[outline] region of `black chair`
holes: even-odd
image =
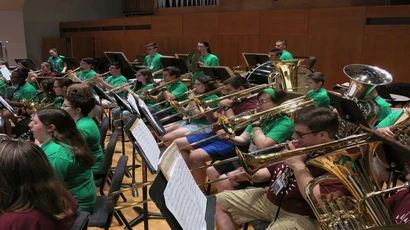
[[[311,70],[317,61],[317,58],[314,56],[293,56],[294,59],[309,59],[309,67]]]
[[[118,137],[118,132],[114,131],[111,136],[109,142],[105,151],[104,159],[100,174],[96,175],[95,176],[95,183],[98,188],[99,186],[100,193],[103,197],[105,195],[103,190],[108,178],[110,171],[112,163],[112,160],[114,153]]]
[[[118,199],[119,195],[110,196],[110,194],[116,191],[120,190],[124,175],[125,174],[126,166],[128,160],[128,156],[120,156],[116,169],[114,173],[109,191],[108,196],[98,196],[95,203],[93,212],[91,214],[89,226],[96,227],[104,228],[105,230],[109,229],[112,222],[113,215],[114,217],[115,215],[121,226],[123,222],[128,229],[132,229],[132,228],[120,210],[115,210],[114,208],[117,204]]]
[[[87,230],[88,228],[89,223],[90,213],[86,212],[79,212],[77,215],[76,219],[72,226],[71,226],[70,230]]]
[[[100,143],[103,150],[105,146],[105,138],[106,138],[109,127],[109,119],[108,117],[104,117],[101,122],[101,125],[99,129],[100,131],[100,136],[101,138]]]
[[[8,86],[7,89],[7,99],[11,100],[12,97],[16,89],[16,87],[12,86]]]

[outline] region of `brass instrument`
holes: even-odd
[[[199,68],[199,63],[201,56],[202,55],[198,52],[192,53],[194,52],[190,52],[187,57],[186,60],[186,64],[188,68],[191,72],[200,72],[201,70],[200,66]]]
[[[130,82],[128,83],[122,84],[121,82],[120,86],[113,88],[109,90],[108,89],[108,93],[118,93],[124,91],[125,86],[126,87],[130,87],[134,85],[136,83]]]
[[[298,97],[294,99],[283,102],[282,104],[273,108],[260,112],[251,115],[243,116],[239,118],[232,118],[230,119],[221,114],[218,114],[218,120],[220,124],[224,130],[231,138],[235,137],[236,126],[240,126],[251,123],[258,120],[262,117],[263,118],[267,117],[272,118],[286,114],[292,117],[293,114],[297,111],[314,105],[315,100],[310,99],[309,95]]]
[[[183,108],[181,107],[184,106],[189,103],[192,99],[188,99],[181,102],[179,102],[175,100],[169,100],[170,106],[168,106],[165,108],[155,112],[151,115],[156,115],[169,110],[173,108],[177,111],[178,111]],[[189,92],[194,92],[196,91],[195,87],[194,89],[188,91],[178,96],[182,96],[191,93]]]
[[[297,71],[300,65],[304,60],[305,59],[293,59],[295,60],[283,61],[276,61],[272,63],[276,66],[276,71],[274,71],[268,75],[268,80],[269,84],[274,83],[276,84],[277,88],[278,88],[286,90],[298,91],[294,89],[300,88],[298,86],[298,78]]]
[[[93,83],[97,77],[103,77],[101,78],[105,79],[109,76],[110,72],[111,71],[108,71],[102,74],[96,74],[91,78],[84,80],[84,82],[89,83]]]
[[[403,113],[401,115],[395,122],[391,127],[390,129],[395,135],[395,140],[396,140],[404,145],[410,146],[410,104],[406,104],[402,109],[403,109]]]
[[[16,113],[17,117],[28,116],[29,114],[30,113],[26,110],[35,110],[35,107],[40,103],[36,103],[35,104],[34,99],[44,92],[41,91],[37,93],[28,100],[27,99],[23,99],[19,102],[24,106],[16,108]]]
[[[149,96],[150,96],[159,89],[160,89],[170,84],[172,84],[182,80],[182,79],[189,78],[193,75],[190,74],[185,74],[180,77],[170,81],[163,84],[161,84],[153,88],[148,90],[144,89],[142,89],[143,94]]]
[[[81,70],[81,66],[79,67],[78,67],[73,70],[72,71],[65,74],[63,76],[54,78],[55,79],[61,79],[69,76],[70,74],[75,73],[76,73],[76,72]]]

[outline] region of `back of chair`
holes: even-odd
[[[71,226],[70,230],[87,230],[88,228],[89,223],[90,213],[86,212],[79,212],[77,215],[76,219],[72,226]]]
[[[8,86],[7,89],[7,99],[11,100],[12,97],[16,89],[16,87],[12,86]]]
[[[109,202],[107,202],[106,212],[112,212],[117,203],[119,196],[120,195],[117,195],[110,197],[110,194],[116,191],[120,190],[124,175],[126,170],[128,158],[128,156],[121,156],[118,161],[117,166],[112,178],[111,183],[109,190],[108,197],[109,195]]]
[[[117,142],[118,136],[118,132],[116,131],[114,131],[111,136],[105,152],[103,166],[102,164],[101,171],[101,175],[105,177],[106,178],[108,174],[112,164],[112,160]]]
[[[101,125],[99,129],[100,131],[100,136],[101,138],[100,143],[102,148],[104,149],[105,141],[105,140],[109,126],[109,119],[108,117],[104,117],[101,122]]]

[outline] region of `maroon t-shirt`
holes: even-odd
[[[249,99],[248,99],[232,107],[233,113],[236,115],[257,108],[257,100],[253,98]],[[216,134],[217,131],[222,128],[220,125],[214,125],[213,127],[212,134]],[[221,107],[215,112],[222,114],[224,114],[225,111],[224,111],[223,107]],[[240,130],[241,131],[244,129],[244,128]],[[239,131],[238,129],[237,131]],[[243,132],[239,132],[241,133]]]
[[[37,75],[40,76],[45,76],[52,77],[56,77],[56,73],[54,72],[49,72],[47,73],[41,72]]]
[[[397,224],[405,224],[410,223],[410,195],[409,191],[406,189],[400,191],[392,196],[386,199],[385,201],[387,205],[391,211],[394,219]]]
[[[269,166],[268,169],[272,176],[272,180],[268,188],[267,194],[267,198],[275,205],[279,206],[280,200],[284,196],[280,207],[286,211],[297,214],[302,215],[308,216],[312,218],[316,218],[308,203],[303,197],[298,188],[296,181],[295,176],[292,170],[286,165],[286,164],[282,163],[277,165]],[[320,192],[325,194],[339,190],[345,194],[349,194],[347,190],[341,182],[337,181],[327,181],[320,184]],[[278,188],[274,183],[279,176],[284,173],[286,173],[287,183],[283,184],[283,188],[277,192],[277,196],[274,191]],[[307,166],[313,177],[316,178],[323,175],[328,174],[325,170],[312,166]],[[286,194],[283,196],[283,192]]]
[[[43,214],[39,211],[35,209],[29,212],[25,213],[6,212],[0,216],[0,229],[11,230],[46,230],[66,230],[70,229],[74,222],[76,218],[77,214],[77,210],[78,204],[75,199],[71,195],[71,201],[73,214],[59,221],[51,219]]]

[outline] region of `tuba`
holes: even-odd
[[[410,144],[410,104],[406,104],[403,108],[403,112],[395,122],[390,129],[395,135],[395,140],[405,145],[409,146]]]
[[[276,70],[269,74],[268,79],[269,84],[270,84],[274,82],[276,83],[277,88],[283,89],[287,91],[289,90],[296,91],[300,87],[298,84],[298,76],[297,72],[299,67],[303,61],[303,59],[293,59],[295,60],[287,61],[281,61],[273,62],[276,68]]]

